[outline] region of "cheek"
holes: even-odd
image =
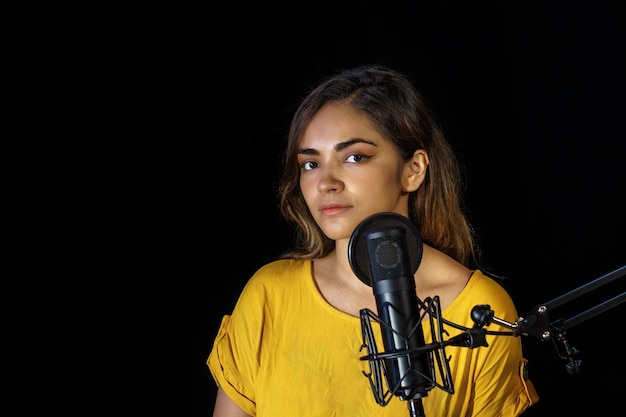
[[[309,204],[311,198],[315,192],[316,188],[315,182],[310,179],[312,178],[304,177],[300,177],[299,184],[300,191],[307,205]]]
[[[401,178],[393,172],[385,171],[378,171],[370,175],[359,178],[360,186],[371,189],[375,189],[383,193],[395,193],[401,186],[400,182]]]
[[[310,187],[310,181],[307,180],[306,177],[300,176],[298,183],[300,189],[303,194],[306,194]]]

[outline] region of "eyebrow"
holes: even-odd
[[[368,144],[374,146],[378,146],[372,141],[360,138],[354,138],[349,140],[337,143],[334,147],[335,151],[340,151],[344,149],[357,143],[363,143]],[[319,155],[319,151],[315,149],[311,148],[303,148],[298,151],[298,154],[309,155]]]

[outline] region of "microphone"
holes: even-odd
[[[432,374],[433,365],[431,352],[427,352],[420,317],[420,301],[416,294],[414,275],[421,261],[422,253],[422,242],[415,225],[406,217],[395,213],[385,212],[370,216],[361,222],[355,229],[350,239],[348,250],[349,261],[353,271],[362,282],[372,287],[376,302],[382,338],[385,350],[384,371],[388,389],[394,394],[408,401],[411,415],[424,415],[421,400],[434,386]]]

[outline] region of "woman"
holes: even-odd
[[[214,416],[400,416],[407,413],[407,400],[394,394],[386,404],[379,404],[365,375],[370,372],[369,362],[363,360],[360,310],[378,311],[372,289],[354,274],[348,254],[350,239],[357,226],[370,215],[387,212],[403,215],[415,224],[423,245],[421,261],[414,275],[416,295],[422,300],[438,298],[443,319],[470,328],[474,325],[469,314],[474,305],[488,304],[503,321],[514,322],[518,316],[510,296],[496,281],[481,272],[479,258],[471,228],[462,210],[460,169],[450,147],[410,79],[388,68],[374,65],[355,68],[335,74],[310,91],[297,110],[291,124],[280,186],[280,212],[297,227],[297,246],[281,258],[260,268],[246,285],[231,315],[224,316],[207,363],[218,387]],[[517,416],[539,399],[527,377],[520,337],[486,335],[487,348],[448,347],[446,351],[454,387],[454,393],[436,387],[418,400],[425,416]],[[372,323],[380,351],[382,345],[378,323]],[[452,337],[459,332],[453,328],[445,328]],[[492,324],[490,330],[508,330]]]

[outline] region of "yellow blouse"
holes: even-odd
[[[364,371],[369,373],[369,361],[359,359],[368,353],[360,349],[363,342],[360,319],[340,311],[327,303],[317,289],[312,276],[311,261],[293,260],[279,260],[261,267],[247,283],[231,315],[224,316],[207,363],[215,381],[235,403],[252,416],[344,417],[387,416],[399,417],[409,415],[407,402],[395,395],[385,407],[377,404]],[[500,416],[517,416],[539,399],[526,373],[526,360],[522,355],[520,337],[486,335],[487,347],[446,347],[454,388],[454,394],[434,386],[422,400],[425,417]],[[510,295],[496,282],[476,270],[462,292],[442,313],[443,319],[467,327],[474,327],[469,313],[476,304],[489,304],[497,317],[513,323],[518,316]],[[372,322],[379,352],[384,351],[378,323]],[[495,323],[485,328],[491,331],[508,331]],[[451,338],[463,331],[444,326]],[[423,326],[427,344],[430,339],[428,326]]]

